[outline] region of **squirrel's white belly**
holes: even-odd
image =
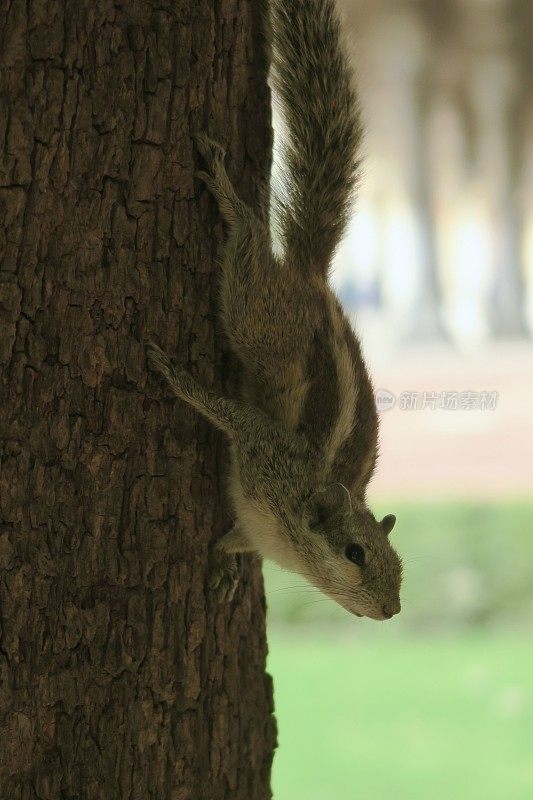
[[[276,517],[270,511],[244,495],[236,470],[232,470],[232,474],[230,478],[230,492],[233,500],[237,521],[240,527],[244,532],[253,549],[259,553],[262,557],[273,561],[285,569],[296,571],[300,571],[300,560],[290,541]]]

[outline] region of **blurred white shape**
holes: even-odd
[[[391,200],[385,219],[384,227],[385,232],[383,288],[385,300],[391,312],[397,316],[403,316],[409,312],[415,299],[420,273],[423,268],[422,263],[422,255],[420,243],[419,224],[416,213],[412,208],[406,198],[397,197]]]
[[[511,719],[523,717],[527,713],[529,701],[529,694],[525,687],[518,685],[508,685],[503,688],[496,697],[496,704],[495,709],[498,715],[505,718]]]
[[[454,278],[445,297],[444,312],[451,333],[460,344],[471,345],[482,341],[488,334],[487,314],[486,310],[491,274],[490,234],[486,218],[481,203],[472,198],[456,211],[450,221],[448,233],[451,247],[447,253],[450,263],[443,263],[443,269],[447,267]]]
[[[492,672],[486,664],[481,663],[477,663],[469,666],[464,676],[464,685],[467,692],[475,694],[485,691],[490,688],[493,677]]]
[[[338,287],[344,283],[356,280],[358,284],[370,284],[376,279],[377,251],[377,219],[371,208],[369,201],[360,204],[350,223],[346,236],[339,250],[335,260],[332,276],[333,284]]]
[[[445,588],[448,600],[451,608],[457,610],[466,610],[475,608],[482,594],[482,584],[480,574],[473,569],[465,565],[456,568],[447,573],[445,577]]]

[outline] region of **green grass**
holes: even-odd
[[[275,758],[273,778],[274,800],[478,800],[531,800],[533,796],[533,642],[526,636],[493,633],[449,634],[431,637],[409,634],[383,624],[360,635],[357,622],[350,631],[328,636],[327,631],[304,634],[293,628],[271,627],[269,667],[274,679],[276,711],[279,729],[279,748]]]
[[[392,537],[406,564],[400,616],[384,624],[355,619],[332,602],[308,591],[303,581],[268,564],[264,568],[269,616],[270,670],[274,678],[276,712],[279,728],[279,747],[274,764],[274,800],[533,800],[533,506],[532,502],[499,504],[459,502],[372,503],[378,515],[394,511],[399,519]]]

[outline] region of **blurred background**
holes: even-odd
[[[386,623],[355,619],[291,575],[265,564],[270,650],[269,667],[274,679],[280,746],[274,762],[274,800],[449,800],[460,796],[472,800],[530,800],[533,796],[533,189],[531,31],[533,27],[533,1],[516,0],[339,0],[357,73],[366,130],[364,174],[351,227],[335,264],[334,285],[362,340],[375,385],[381,420],[381,456],[368,496],[375,514],[396,513],[395,543],[406,563],[401,615]]]

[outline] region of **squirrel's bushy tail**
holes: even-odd
[[[334,0],[271,0],[271,26],[273,41],[273,79],[286,127],[282,148],[281,189],[276,199],[277,221],[286,255],[304,269],[325,276],[336,248],[343,234],[351,209],[358,171],[358,149],[362,132],[352,72],[340,41],[340,26]]]

